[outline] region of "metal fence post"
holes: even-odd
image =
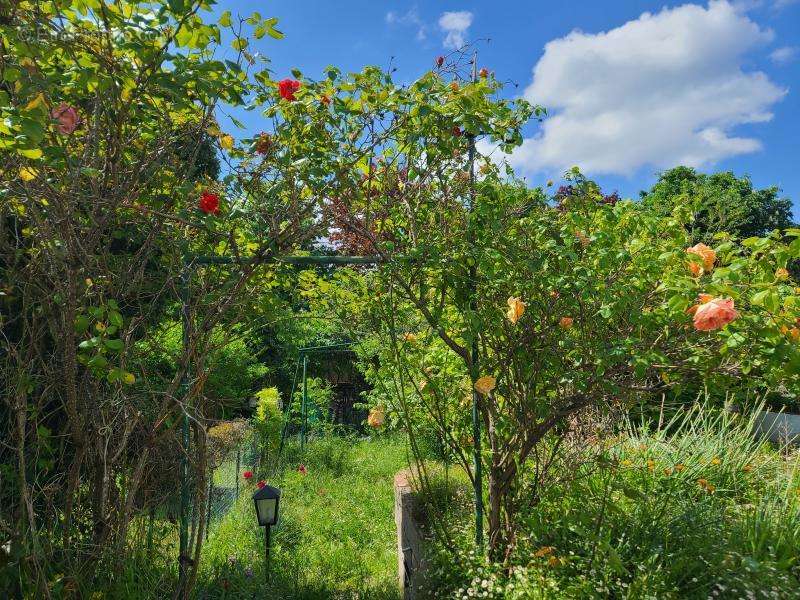
[[[302,416],[301,427],[301,450],[304,449],[306,440],[307,416],[307,400],[308,396],[307,391],[307,354],[304,354],[303,359],[303,385],[301,411]]]
[[[472,399],[473,450],[474,472],[475,533],[475,544],[481,550],[483,546],[483,495],[481,445],[480,398],[474,386],[479,374],[479,359],[478,336],[477,331],[472,331],[472,340],[470,352],[470,357],[472,368],[470,373],[473,386]],[[474,135],[470,135],[468,161],[469,159],[470,192],[468,244],[472,247],[474,243],[474,233],[472,229],[473,212],[476,199],[475,184],[475,159],[476,151]],[[469,271],[469,277],[471,285],[470,310],[474,315],[477,311],[477,260],[473,255]],[[474,84],[477,80],[477,51],[473,54],[471,79]]]
[[[236,458],[236,475],[235,479],[236,483],[236,498],[238,501],[239,495],[239,488],[240,486],[239,481],[241,466],[241,452],[240,447],[237,447]]]
[[[213,480],[214,470],[210,468],[209,477],[208,493],[207,504],[206,527],[205,532],[205,537],[207,541],[209,534],[211,514],[212,502]]]
[[[182,447],[180,501],[179,567],[179,585],[182,597],[186,597],[187,590],[188,560],[189,494],[189,473],[188,456],[190,449],[190,433],[188,413],[188,406],[184,406],[182,424]],[[189,391],[189,364],[188,355],[191,321],[189,287],[192,267],[184,258],[184,264],[180,279],[181,310],[182,326],[182,345],[183,355],[186,360],[180,389],[183,397],[188,403]]]

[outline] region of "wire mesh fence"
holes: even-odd
[[[256,435],[250,426],[243,422],[234,421],[219,424],[209,432],[212,440],[219,439],[212,457],[208,479],[208,499],[206,521],[206,538],[214,527],[228,513],[245,489],[246,474],[254,477],[259,461],[259,451]]]

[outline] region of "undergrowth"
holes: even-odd
[[[522,513],[520,541],[507,564],[491,564],[472,552],[471,508],[468,494],[461,494],[462,502],[451,506],[447,519],[457,542],[457,557],[440,547],[435,551],[426,590],[434,597],[526,599],[531,598],[800,598],[800,483],[797,452],[777,451],[753,439],[748,421],[728,413],[699,408],[683,414],[657,432],[632,425],[626,434],[598,442],[604,446],[600,461],[578,470],[573,477],[549,488],[540,502]]]
[[[390,438],[363,440],[330,436],[311,441],[303,453],[295,445],[288,448],[280,471],[267,481],[282,490],[280,523],[272,532],[269,584],[265,583],[263,530],[256,525],[253,503],[249,493],[244,493],[235,506],[213,530],[204,549],[198,596],[209,599],[259,598],[393,600],[398,598],[396,536],[393,514],[393,476],[408,463],[403,441]],[[306,474],[297,471],[301,464],[305,466]]]

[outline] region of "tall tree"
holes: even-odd
[[[748,176],[738,177],[731,171],[708,174],[700,173],[689,167],[681,166],[663,172],[654,186],[648,191],[641,192],[643,204],[664,215],[671,213],[679,198],[689,198],[695,208],[693,217],[688,224],[694,242],[710,242],[716,232],[725,231],[742,238],[764,235],[775,229],[784,229],[793,225],[791,201],[785,197],[779,197],[780,189],[774,186],[759,190],[753,188],[752,182]]]

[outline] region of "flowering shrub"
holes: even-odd
[[[414,260],[396,260],[369,280],[366,314],[385,319],[378,325],[380,366],[367,365],[374,405],[382,404],[415,432],[433,429],[438,440],[467,472],[472,473],[471,387],[478,392],[477,406],[487,450],[481,456],[488,479],[488,519],[492,556],[501,556],[516,544],[517,512],[547,488],[552,460],[542,451],[568,432],[571,419],[586,410],[604,411],[644,400],[652,393],[677,393],[686,383],[700,381],[736,397],[776,387],[795,397],[800,366],[800,350],[787,329],[800,315],[797,291],[777,273],[800,254],[799,230],[788,230],[785,235],[739,241],[723,237],[715,248],[689,247],[680,209],[671,218],[660,217],[631,202],[598,202],[598,188],[574,172],[571,195],[555,207],[542,193],[487,176],[477,186],[472,216],[462,203],[450,202],[448,187],[429,189],[428,203],[401,201],[403,194],[375,207],[392,223],[391,244],[376,242],[376,248],[391,247]],[[532,461],[539,476],[531,481],[520,466]],[[473,368],[471,343],[479,348],[479,363]],[[699,273],[687,268],[687,263],[702,265]]]

